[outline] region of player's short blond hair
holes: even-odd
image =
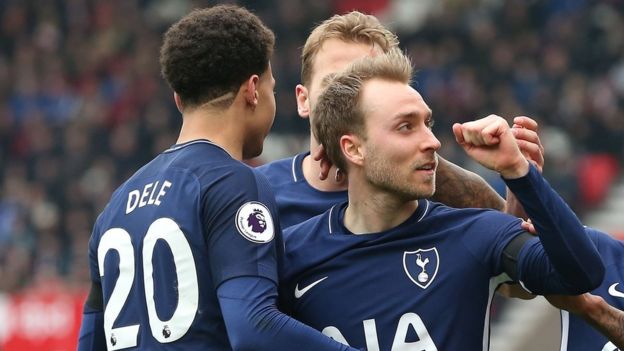
[[[321,47],[326,40],[334,38],[347,42],[364,43],[378,46],[384,53],[393,48],[398,47],[399,43],[397,36],[389,30],[383,26],[375,16],[369,15],[357,11],[353,11],[343,15],[335,15],[323,22],[314,29],[307,39],[302,51],[301,83],[305,85],[309,84],[312,74],[314,60]]]
[[[372,57],[365,57],[354,62],[344,72],[326,77],[323,83],[327,86],[319,97],[313,112],[315,117],[312,122],[313,132],[317,139],[324,147],[329,158],[337,167],[346,172],[348,171],[346,160],[343,155],[340,145],[340,140],[343,135],[353,134],[365,139],[366,135],[364,113],[362,109],[361,94],[362,88],[365,82],[374,79],[379,79],[402,83],[410,85],[413,71],[410,59],[397,47],[385,53]]]

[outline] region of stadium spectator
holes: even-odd
[[[207,5],[209,1],[177,1],[173,7],[168,1],[74,0],[61,1],[9,0],[0,2],[0,212],[0,291],[14,291],[26,287],[44,266],[53,265],[54,274],[78,285],[87,284],[85,243],[89,235],[83,223],[93,223],[114,189],[141,165],[174,143],[180,120],[155,61],[161,35],[172,22],[193,7]],[[440,151],[444,157],[475,172],[481,171],[451,144],[450,124],[494,111],[502,116],[536,115],[545,135],[542,140],[548,150],[545,176],[576,210],[586,209],[578,191],[576,158],[569,155],[605,154],[621,166],[624,153],[624,60],[623,50],[624,6],[614,0],[529,2],[517,1],[485,2],[438,0],[416,28],[398,27],[396,32],[416,64],[418,89],[438,116],[436,132],[446,146]],[[306,147],[297,140],[305,139],[308,124],[296,115],[296,103],[291,94],[300,77],[300,48],[312,26],[334,14],[334,1],[266,1],[239,1],[260,15],[279,37],[272,66],[277,80],[277,115],[273,132],[295,148],[279,155],[295,154]],[[487,173],[481,173],[497,187],[501,184]],[[276,157],[264,155],[264,162]]]

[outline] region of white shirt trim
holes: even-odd
[[[567,351],[568,346],[569,326],[569,312],[564,310],[560,310],[561,322],[561,334],[560,351]]]
[[[331,221],[332,223],[332,214],[335,207],[335,206],[336,205],[332,206],[329,213],[329,217],[328,224],[329,234],[333,234],[332,226]]]
[[[426,206],[424,210],[422,215],[421,216],[417,221],[418,222],[419,222],[424,218],[428,211],[430,202],[427,200],[425,200],[426,204]]]
[[[295,183],[296,182],[298,181],[296,174],[295,168],[297,160],[297,157],[300,155],[296,155],[293,159],[291,165],[292,176]]]

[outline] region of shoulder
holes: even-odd
[[[586,233],[593,239],[594,239],[601,242],[607,242],[613,244],[619,243],[619,241],[614,238],[609,234],[595,228],[585,226]]]
[[[469,208],[461,208],[461,209],[449,207],[441,203],[431,202],[429,213],[425,219],[436,222],[446,226],[464,226],[465,228],[490,232],[494,232],[506,228],[515,228],[520,226],[521,219],[499,211],[491,209]]]
[[[286,255],[292,258],[293,255],[300,256],[304,256],[308,255],[318,257],[323,255],[317,249],[326,244],[326,239],[330,233],[330,218],[331,208],[325,212],[309,219],[284,229],[283,234]]]
[[[283,234],[285,249],[285,253],[283,257],[285,261],[283,272],[284,279],[287,280],[310,267],[315,267],[334,251],[341,249],[330,238],[328,227],[329,223],[329,211],[284,229]]]
[[[454,208],[438,202],[429,201],[427,217],[445,217],[451,220],[463,221],[472,220],[472,221],[487,220],[490,218],[514,217],[492,209],[470,208]]]
[[[254,171],[254,169],[239,161],[225,165],[220,165],[220,170],[209,175],[203,174],[200,179],[202,190],[208,194],[223,195],[228,198],[257,198],[268,197],[273,199],[273,195],[268,182],[264,176]]]
[[[293,156],[273,161],[257,167],[255,169],[259,172],[265,174],[269,174],[278,170],[282,171],[291,167],[293,161],[298,155]]]
[[[301,173],[300,166],[302,159],[305,157],[306,153],[301,153],[294,156],[271,162],[256,168],[255,171],[265,176],[269,181],[269,182],[275,186],[281,183],[294,183],[298,181],[299,175]]]
[[[284,229],[284,238],[287,244],[289,240],[294,241],[300,241],[310,237],[312,232],[313,233],[319,232],[321,229],[329,226],[329,215],[331,208],[325,212],[319,215],[315,216],[300,223],[296,224]]]
[[[601,231],[597,229],[589,227],[584,227],[586,228],[586,232],[592,240],[596,246],[602,257],[605,262],[609,260],[619,260],[624,258],[624,242],[615,238],[609,234]]]

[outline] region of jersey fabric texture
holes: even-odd
[[[89,245],[91,280],[101,283],[105,306],[104,325],[108,349],[165,349],[193,350],[198,349],[231,350],[219,305],[216,291],[221,283],[231,278],[246,276],[263,277],[277,283],[277,250],[283,248],[272,192],[265,179],[254,173],[252,169],[231,157],[224,149],[206,140],[197,140],[175,146],[164,152],[138,171],[114,192],[110,202],[97,220]]]
[[[254,169],[265,176],[269,182],[275,195],[275,199],[278,209],[282,228],[286,228],[304,221],[320,214],[326,211],[331,207],[336,204],[347,200],[347,190],[333,192],[321,191],[314,188],[307,182],[303,174],[303,160],[310,152],[298,154],[292,157],[272,162]]]
[[[603,297],[607,303],[621,310],[624,310],[624,243],[615,239],[608,234],[591,228],[586,228],[587,232],[592,238],[604,262],[606,269],[605,277],[601,285],[590,293]],[[566,311],[561,310],[562,330],[561,351],[585,351],[589,350],[606,351],[620,350],[607,340],[608,339],[581,318]]]
[[[341,224],[345,204],[336,206],[326,213],[285,231],[286,251],[285,272],[280,291],[283,307],[296,318],[353,347],[365,347],[369,350],[396,350],[403,349],[426,350],[474,350],[485,349],[488,342],[488,311],[494,291],[498,284],[509,279],[503,273],[501,253],[511,239],[523,232],[520,219],[492,211],[472,209],[459,210],[421,199],[417,211],[405,222],[394,229],[381,233],[353,235]]]
[[[520,219],[496,211],[473,209],[456,209],[419,199],[417,210],[402,224],[385,232],[354,235],[345,228],[343,217],[347,204],[336,205],[324,214],[285,230],[286,251],[280,298],[284,309],[303,322],[346,344],[371,350],[487,350],[489,346],[489,307],[496,285],[508,279],[503,272],[515,277],[530,291],[541,294],[549,293],[576,294],[589,291],[597,287],[604,277],[604,265],[594,244],[574,214],[531,165],[527,176],[505,181],[534,221],[541,238],[530,238],[509,258],[506,249],[510,242],[523,233]],[[505,260],[517,261],[512,268],[503,264]]]

